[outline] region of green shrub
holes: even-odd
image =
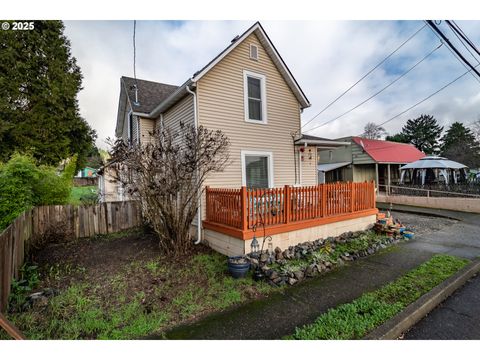
[[[47,166],[37,166],[35,161],[31,155],[15,153],[6,164],[0,164],[0,231],[7,227],[14,219],[24,211],[34,206],[43,205],[57,205],[66,204],[70,196],[71,189],[73,185],[73,179],[76,163],[76,155],[69,160],[62,173],[59,173],[55,167]]]

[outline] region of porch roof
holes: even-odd
[[[319,171],[326,172],[340,168],[351,164],[351,162],[338,162],[340,163],[321,164],[317,166],[317,170]]]

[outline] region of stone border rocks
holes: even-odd
[[[289,247],[283,251],[278,247],[271,251],[264,251],[261,253],[251,253],[245,256],[250,260],[252,270],[260,270],[269,283],[276,286],[289,285],[293,285],[304,280],[332,270],[337,267],[342,266],[347,262],[356,260],[373,254],[380,250],[385,248],[404,239],[402,236],[396,237],[388,237],[384,235],[374,234],[373,230],[365,231],[347,232],[335,237],[331,237],[324,239],[319,239],[302,243]],[[338,246],[360,239],[363,236],[371,237],[375,236],[375,240],[368,244],[368,247],[358,251],[351,251],[340,254],[335,258],[332,256]]]

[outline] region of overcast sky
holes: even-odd
[[[305,124],[334,99],[376,65],[423,25],[423,21],[262,21],[263,26],[312,104],[301,116]],[[331,107],[303,129],[309,134],[331,138],[360,134],[367,122],[382,123],[431,94],[466,71],[465,67],[443,45],[414,69],[376,97],[339,119],[312,131],[306,131],[334,118],[360,103],[396,79],[440,44],[438,38],[427,26],[388,60]],[[98,146],[105,147],[103,139],[114,136],[121,75],[133,76],[133,21],[67,21],[65,33],[72,43],[72,51],[84,75],[83,89],[79,95],[81,113],[99,135]],[[246,30],[255,21],[137,21],[137,78],[180,85],[227,46],[232,38]],[[432,98],[385,125],[387,132],[391,134],[398,132],[406,121],[423,113],[434,115],[441,124],[447,127],[454,121],[460,121],[468,125],[480,116],[480,81],[468,74]],[[457,21],[459,25],[475,44],[480,45],[480,21]],[[443,21],[439,27],[473,65],[479,64],[457,40]]]

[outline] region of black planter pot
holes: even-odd
[[[235,278],[244,278],[248,272],[250,268],[250,264],[247,260],[245,263],[237,263],[234,261],[244,258],[241,256],[237,256],[233,257],[229,257],[228,262],[228,268],[231,275]]]

